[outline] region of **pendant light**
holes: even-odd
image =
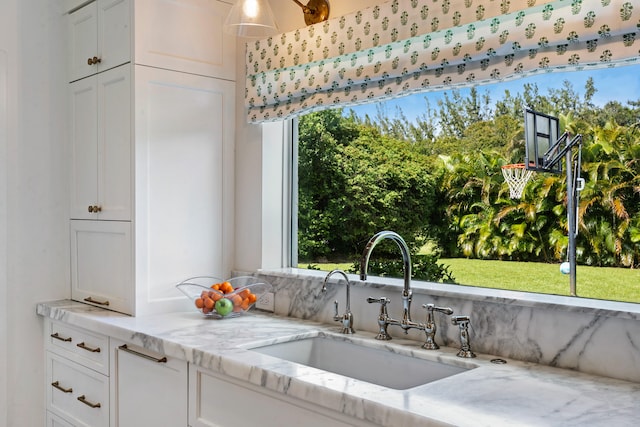
[[[276,34],[278,30],[272,11],[267,0],[237,0],[226,19],[224,25],[224,30],[239,37],[254,38],[258,38],[267,37]],[[329,16],[329,5],[328,0],[311,0],[305,5],[298,0],[291,0],[302,8],[306,25],[311,25],[327,20]]]
[[[237,0],[231,9],[224,23],[224,31],[239,37],[254,38],[258,38],[267,37],[276,34],[278,30],[272,11],[267,0]]]

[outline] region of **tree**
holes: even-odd
[[[404,141],[381,135],[377,130],[357,125],[351,118],[323,111],[305,116],[300,121],[299,178],[299,258],[311,261],[319,257],[344,259],[359,254],[368,238],[380,230],[391,229],[403,235],[408,244],[416,250],[429,232],[429,227],[423,217],[430,217],[434,202],[434,186],[426,156]],[[355,124],[357,132],[350,132]]]

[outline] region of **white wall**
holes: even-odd
[[[8,2],[1,2],[0,7],[0,425],[6,425],[7,403],[7,334],[8,330],[7,305],[7,234],[8,230],[7,223],[7,154],[8,132],[8,105],[9,101],[8,88],[9,61],[8,54],[9,46],[13,45],[13,38],[10,31],[12,27],[10,23],[13,13]]]
[[[66,155],[64,142],[65,114],[63,24],[58,1],[42,0],[3,0],[0,5],[0,87],[5,77],[7,91],[0,90],[0,135],[0,397],[0,425],[9,427],[38,426],[44,423],[44,361],[42,321],[35,313],[35,304],[40,301],[69,297],[69,249],[67,227],[68,207],[67,196]],[[3,103],[7,104],[7,111],[1,112]]]
[[[248,40],[239,40],[237,63],[238,74],[237,79],[236,166],[235,243],[235,269],[241,271],[253,271],[260,268],[280,268],[284,262],[281,256],[274,256],[283,253],[282,240],[273,238],[274,228],[263,226],[263,218],[275,218],[282,207],[282,182],[273,178],[275,169],[281,165],[272,160],[273,151],[282,152],[282,133],[271,125],[266,126],[267,132],[263,132],[263,125],[247,125],[244,108],[245,50],[242,43]],[[291,0],[269,0],[280,31],[285,32],[305,27],[302,9]],[[368,7],[384,3],[384,0],[330,1],[330,18],[335,18]],[[268,181],[263,181],[263,177],[271,177]]]

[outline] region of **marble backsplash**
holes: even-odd
[[[496,290],[491,290],[422,282],[413,282],[412,320],[416,322],[425,322],[426,311],[421,304],[431,303],[454,309],[454,315],[468,315],[471,319],[470,342],[474,352],[487,354],[625,380],[640,382],[640,305],[632,304]],[[345,281],[336,274],[329,279],[326,293],[321,290],[326,273],[299,269],[259,271],[256,275],[274,285],[276,314],[331,323],[334,315],[334,301],[338,300],[340,316],[344,312],[346,298]],[[401,319],[402,307],[401,299],[402,279],[370,278],[364,283],[355,275],[350,275],[351,309],[356,330],[376,332],[379,303],[369,304],[366,300],[368,296],[389,298],[388,313],[392,318]],[[459,328],[452,324],[449,316],[436,313],[437,326],[436,341],[441,346],[460,347]],[[388,330],[391,336],[424,341],[424,332],[412,329],[407,336],[398,326],[389,326]]]

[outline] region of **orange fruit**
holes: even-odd
[[[204,306],[208,309],[210,310],[213,309],[215,303],[214,303],[213,299],[206,297],[208,298],[204,299]]]
[[[200,309],[203,307],[204,307],[204,300],[201,298],[196,298],[195,301],[195,306]]]
[[[234,290],[231,284],[227,281],[221,283],[219,289],[220,290],[226,294],[226,293],[230,293]]]

